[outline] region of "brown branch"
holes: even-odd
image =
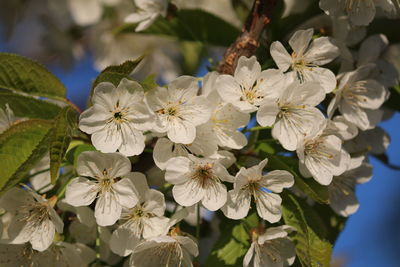
[[[260,37],[266,25],[270,22],[270,18],[272,11],[276,4],[278,0],[255,0],[253,5],[252,10],[246,20],[245,24],[242,29],[241,34],[237,38],[233,44],[227,49],[224,55],[223,59],[220,63],[217,69],[218,72],[224,74],[233,74],[239,58],[242,56],[250,57],[250,56],[254,55],[260,43],[259,42]]]

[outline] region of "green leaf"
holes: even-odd
[[[35,166],[48,150],[49,144],[49,139],[51,131],[52,123],[49,121],[35,119],[35,120],[22,121],[15,124],[3,133],[0,136],[0,191],[3,192],[20,182],[31,169]]]
[[[323,222],[317,213],[302,200],[298,199],[291,194],[285,193],[283,199],[283,206],[282,213],[285,224],[293,227],[296,229],[291,236],[295,243],[296,247],[296,253],[303,267],[326,267],[330,266],[331,255],[332,251],[332,246],[327,239],[327,230]]]
[[[197,41],[209,45],[228,46],[235,40],[239,33],[239,30],[227,22],[216,16],[202,10],[188,9],[182,9],[177,12],[176,17],[169,19],[164,18],[160,16],[156,20],[148,29],[140,32],[142,34],[161,35],[176,38],[182,41]],[[116,30],[116,33],[134,32],[135,26],[134,24],[128,24],[119,29]]]
[[[156,82],[156,76],[153,74],[148,76],[141,82],[140,83],[142,86],[145,92],[152,90],[154,88],[158,87],[158,84]]]
[[[252,228],[257,227],[258,223],[258,218],[255,211],[251,215],[239,221],[234,220],[230,220],[225,217],[221,216],[220,229],[221,235],[206,261],[205,266],[217,266],[221,267],[228,266],[243,266],[242,260],[250,245],[250,232]]]
[[[104,69],[97,77],[93,83],[92,88],[92,92],[94,91],[93,90],[99,83],[104,82],[108,82],[112,83],[115,87],[117,87],[122,79],[125,78],[129,78],[129,76],[135,68],[139,65],[143,58],[144,57],[140,57],[134,60],[129,60],[125,62],[120,65],[110,66]]]
[[[290,157],[287,157],[269,154],[264,154],[268,159],[267,169],[271,170],[275,170],[277,169],[282,170],[286,170],[292,173],[294,177],[295,181],[295,186],[317,202],[326,204],[329,203],[329,195],[327,186],[323,186],[316,182],[314,179],[310,178],[308,179],[301,176],[298,171],[298,159]]]
[[[41,65],[29,59],[17,55],[5,53],[0,53],[0,88],[23,92],[28,94],[62,100],[65,98],[65,88],[58,78],[57,78]]]
[[[69,106],[67,106],[61,110],[60,114],[56,118],[50,141],[50,168],[51,182],[54,184],[58,176],[60,166],[68,147],[71,140],[73,130],[76,128],[77,119],[77,115],[75,111]]]
[[[18,117],[44,119],[54,119],[60,111],[60,107],[52,103],[27,96],[20,95],[7,90],[0,90],[0,108],[4,109],[7,103],[14,113],[14,115]]]

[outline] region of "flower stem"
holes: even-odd
[[[199,244],[200,240],[200,226],[201,222],[200,209],[200,203],[197,203],[197,221],[196,232],[196,236],[198,244]]]

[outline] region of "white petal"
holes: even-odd
[[[373,0],[366,0],[362,1],[358,1],[354,2],[353,7],[347,11],[350,20],[353,24],[358,26],[363,25],[368,25],[373,19],[375,15],[376,10],[375,9],[375,4]]]
[[[109,124],[108,127],[105,127],[99,130],[92,134],[91,139],[93,145],[97,149],[104,153],[107,153],[114,152],[121,146],[122,140],[122,134],[120,130],[118,130],[117,125],[113,124]]]
[[[241,92],[240,85],[231,75],[221,75],[217,78],[215,86],[218,92],[218,93],[224,101],[228,103],[232,103],[240,100],[241,95],[242,96]]]
[[[133,252],[133,250],[140,241],[140,239],[138,238],[127,229],[122,227],[119,227],[112,233],[111,238],[109,244],[110,245],[110,249],[115,253],[123,257],[127,256]]]
[[[237,220],[246,217],[250,208],[251,196],[246,193],[248,192],[243,192],[232,190],[228,192],[228,198],[225,206],[221,209],[226,217]]]
[[[41,224],[32,234],[30,242],[31,242],[32,246],[32,248],[39,251],[43,251],[47,249],[52,243],[54,238],[55,232],[55,227],[53,223],[49,220],[44,220]]]
[[[138,193],[134,185],[130,179],[128,178],[122,178],[121,180],[114,184],[113,183],[112,189],[113,187],[115,197],[116,197],[119,204],[123,207],[127,208],[131,208],[137,204],[138,200]]]
[[[191,171],[191,160],[185,157],[176,157],[171,159],[167,162],[167,164],[165,176],[166,181],[173,184],[178,184],[186,182],[188,180],[187,176]]]
[[[196,130],[195,125],[188,121],[181,120],[180,118],[176,118],[172,120],[171,119],[169,129],[167,134],[169,139],[173,142],[177,143],[188,144],[192,143],[194,140],[196,136]]]
[[[284,47],[279,41],[276,41],[271,44],[270,48],[270,52],[272,57],[280,70],[284,72],[288,70],[292,63],[292,59],[291,57]]]
[[[238,61],[237,66],[235,70],[234,75],[235,80],[245,88],[251,88],[257,79],[261,72],[261,67],[257,60],[258,59],[254,56],[248,58],[244,56],[241,56]]]
[[[102,130],[105,126],[106,128],[107,121],[111,116],[112,114],[104,107],[98,104],[94,104],[93,106],[81,113],[80,117],[79,118],[79,129],[88,134],[94,134],[92,133]]]
[[[314,31],[312,28],[305,30],[297,30],[289,40],[289,43],[293,50],[297,55],[298,56],[302,56],[307,49],[308,47],[314,32]]]
[[[121,207],[113,193],[109,192],[105,192],[98,197],[95,208],[95,216],[97,224],[101,226],[107,226],[112,225],[120,218],[122,207]]]
[[[312,42],[308,50],[305,54],[305,57],[311,62],[319,66],[325,65],[333,60],[338,56],[339,56],[340,52],[338,47],[334,45],[328,37],[321,37],[312,41]]]
[[[148,193],[149,189],[150,190],[148,185],[146,177],[143,173],[137,172],[131,172],[126,176],[131,182],[133,184],[134,190],[140,197],[139,196],[139,201],[143,201]]]
[[[219,209],[226,203],[227,199],[227,191],[226,186],[221,183],[217,182],[216,182],[211,186],[209,186],[207,190],[204,193],[204,195],[202,199],[202,203],[204,207],[211,211],[215,211]]]
[[[162,235],[166,235],[168,232],[169,228],[168,226],[169,218],[163,217],[153,217],[149,218],[144,221],[143,232],[143,238],[147,239],[153,237]]]
[[[185,150],[185,155],[178,155],[181,153],[177,153],[177,152],[181,151],[176,149],[176,144],[170,141],[169,139],[165,138],[159,138],[156,143],[153,152],[153,159],[156,165],[163,171],[166,167],[168,160],[172,158],[173,157],[182,156],[186,156],[187,152]]]
[[[272,193],[260,192],[257,196],[256,205],[259,216],[268,221],[271,223],[274,223],[279,221],[281,217],[281,204],[282,200],[280,196],[276,194]]]
[[[123,123],[122,125],[121,123],[122,138],[122,142],[119,148],[118,147],[119,152],[125,155],[126,156],[131,156],[138,155],[142,153],[145,147],[145,138],[142,132],[137,130],[129,123]]]
[[[79,177],[72,180],[67,186],[65,195],[65,199],[67,203],[73,206],[87,206],[91,204],[97,196],[98,190],[96,183],[92,182],[85,178]]]
[[[95,177],[103,177],[103,170],[106,169],[110,177],[122,177],[131,171],[131,164],[128,158],[124,156],[120,153],[103,153],[96,151],[85,151],[80,154],[78,158],[77,170],[78,174],[82,176]]]
[[[278,105],[275,101],[271,100],[268,100],[263,102],[263,103],[259,108],[256,115],[257,121],[261,126],[271,126],[275,123],[276,119],[276,117],[280,111]]]
[[[294,182],[294,178],[292,174],[287,171],[281,170],[276,170],[269,172],[265,177],[264,175],[261,181],[262,186],[266,187],[267,189],[272,191],[276,193],[278,193],[282,192],[283,188],[289,188],[293,186]]]
[[[306,81],[312,81],[320,83],[325,92],[325,93],[329,93],[333,91],[336,87],[336,79],[335,75],[331,70],[324,68],[314,67],[316,68],[312,68],[308,71],[304,71]]]
[[[172,190],[173,195],[176,202],[181,205],[184,206],[191,206],[199,202],[203,198],[205,194],[205,190],[201,188],[195,180],[192,179],[182,184],[175,185]]]

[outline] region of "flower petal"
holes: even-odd
[[[114,194],[119,204],[123,207],[127,208],[131,208],[137,204],[139,199],[137,190],[132,182],[129,178],[122,178],[121,180],[111,186],[114,192]]]
[[[98,191],[97,184],[85,178],[81,177],[77,177],[72,180],[67,186],[65,196],[65,201],[69,204],[73,206],[87,206],[91,204],[95,199],[97,195]]]
[[[112,192],[104,192],[103,194],[99,195],[95,207],[95,216],[97,224],[101,226],[106,226],[113,225],[120,217],[122,208],[117,199]]]

